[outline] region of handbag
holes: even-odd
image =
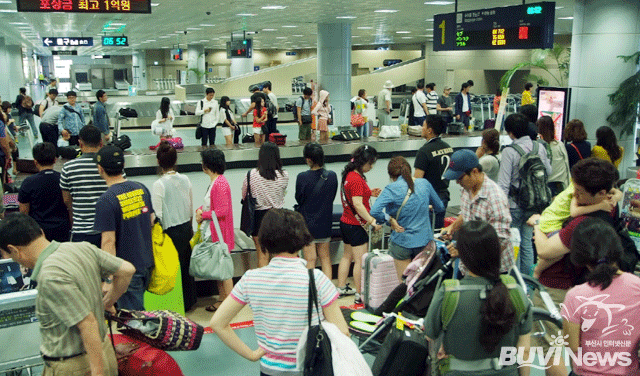
[[[383,126],[382,126],[380,131],[378,135],[379,138],[398,138],[401,136],[401,132],[399,127],[397,126],[389,126],[385,125]]]
[[[196,231],[192,237],[189,242],[192,249],[198,244],[203,241],[202,235],[201,224],[201,222],[198,226]]]
[[[197,139],[201,139],[203,135],[202,126],[202,115],[200,118],[200,121],[197,126],[195,132],[195,138]],[[203,106],[203,102],[201,99],[200,103],[200,107],[202,110]]]
[[[224,281],[232,278],[234,273],[234,265],[227,245],[224,241],[216,214],[212,211],[212,220],[214,224],[218,238],[217,242],[213,242],[211,236],[207,236],[204,241],[200,242],[193,248],[190,263],[189,272],[191,276],[202,279]]]
[[[308,320],[308,330],[306,334],[306,352],[304,360],[303,376],[333,376],[332,348],[331,343],[320,321],[320,316],[317,293],[315,282],[314,274],[315,269],[309,269]],[[312,312],[314,304],[319,322],[318,325],[312,326]]]
[[[118,323],[116,329],[121,333],[132,338],[146,343],[157,348],[170,351],[177,350],[187,351],[188,350],[198,350],[204,333],[204,328],[191,320],[179,314],[169,310],[147,311],[138,311],[119,309],[115,315],[109,312],[105,312],[105,317],[109,322],[109,326],[111,329],[111,321]]]
[[[303,124],[306,124],[314,122],[311,115],[301,115],[301,120]]]
[[[240,229],[248,236],[252,236],[254,230],[255,222],[255,212],[257,204],[256,198],[252,196],[250,182],[250,177],[251,169],[247,174],[247,193],[245,197],[241,202],[242,205]]]
[[[160,221],[157,219],[152,229],[152,239],[154,259],[154,267],[151,273],[150,282],[147,289],[150,292],[157,295],[163,295],[168,293],[174,289],[176,282],[177,273],[179,272],[180,266],[178,253],[171,238],[163,231]]]
[[[112,335],[112,339],[118,364],[118,374],[125,376],[184,376],[178,364],[169,354],[162,350],[153,347],[143,342],[133,339],[121,334]]]
[[[355,127],[359,127],[364,125],[365,124],[364,117],[360,114],[354,114],[352,115],[351,116],[351,125]]]

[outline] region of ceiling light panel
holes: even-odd
[[[428,1],[423,3],[426,5],[435,5],[444,6],[454,4],[454,2],[450,1]]]

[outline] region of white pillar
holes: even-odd
[[[241,58],[237,57],[230,59],[231,63],[230,68],[230,77],[233,77],[248,73],[254,72],[254,61],[253,57],[249,58]]]
[[[1,66],[4,74],[0,74],[0,95],[3,101],[13,102],[18,94],[18,89],[24,85],[25,80],[23,68],[22,51],[21,46],[15,45],[5,45],[5,38],[0,38],[0,68]]]
[[[606,118],[612,111],[608,96],[616,91],[621,82],[635,73],[638,68],[631,62],[626,63],[616,56],[623,55],[630,55],[640,50],[640,2],[636,0],[575,0],[575,6],[572,35],[569,85],[572,89],[570,117],[581,119],[584,123],[590,139],[594,145],[596,128],[608,124]],[[635,150],[633,150],[633,135],[627,135],[618,143],[625,148],[625,156],[620,166],[622,178],[626,178],[626,168],[635,165]],[[620,128],[612,127],[619,133]]]
[[[327,90],[330,95],[330,103],[334,108],[334,125],[349,125],[351,109],[350,104],[350,100],[352,96],[351,89],[351,24],[347,23],[332,23],[330,24],[318,24],[318,41],[317,45],[318,65],[318,75],[319,89]]]
[[[135,50],[132,56],[132,85],[136,86],[138,90],[148,90],[148,77],[146,59],[146,52],[143,50]]]
[[[187,83],[192,84],[200,83],[204,83],[205,77],[205,65],[204,46],[199,44],[194,44],[192,45],[188,45],[188,55],[187,60],[188,78]],[[194,69],[201,73],[200,77],[192,70],[190,69]]]

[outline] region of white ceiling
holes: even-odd
[[[255,49],[282,49],[315,48],[317,41],[317,23],[352,22],[352,45],[399,44],[420,44],[432,39],[433,23],[429,21],[436,14],[454,12],[454,5],[426,5],[424,0],[367,0],[356,2],[340,0],[264,0],[260,1],[232,0],[211,1],[193,0],[152,0],[152,14],[114,14],[16,13],[15,0],[0,0],[0,36],[4,36],[7,44],[20,44],[44,54],[51,50],[42,46],[42,37],[94,37],[94,48],[77,48],[80,55],[100,53],[107,54],[130,54],[133,49],[171,48],[178,44],[184,47],[191,43],[199,43],[210,49],[224,49],[231,33],[243,30],[257,33],[253,36]],[[571,34],[572,21],[557,18],[573,16],[573,0],[557,0],[556,6],[555,34]],[[518,0],[509,0],[498,4],[495,0],[459,0],[458,11],[523,4]],[[106,35],[125,35],[129,37],[130,48],[102,48],[100,36],[104,34],[104,27],[108,22],[111,26]],[[394,13],[375,13],[383,9],[398,10]],[[280,6],[286,9],[261,9],[270,6]],[[356,17],[352,19],[336,18],[345,16]]]

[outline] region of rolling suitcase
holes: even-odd
[[[249,133],[247,129],[248,127],[244,129],[246,133],[242,136],[242,140],[241,138],[242,143],[254,143],[255,141],[255,137],[253,133]]]
[[[496,120],[494,119],[488,119],[484,121],[484,128],[482,129],[491,129],[495,128],[496,122]]]
[[[362,256],[362,267],[361,280],[362,300],[366,308],[370,311],[375,311],[387,298],[392,291],[400,284],[395,267],[394,259],[385,250],[376,249],[372,250],[371,231],[369,229],[369,252]],[[386,235],[383,232],[381,249],[384,249]],[[384,225],[381,231],[385,231],[386,227]],[[387,249],[389,243],[387,239]]]
[[[408,327],[400,327],[393,325],[391,330],[385,339],[376,357],[372,369],[373,376],[389,376],[393,375],[414,376],[423,376],[426,370],[427,358],[429,351],[428,344],[424,334]]]
[[[412,136],[422,137],[422,126],[414,125],[411,126],[408,126],[408,130],[407,133]]]
[[[287,136],[279,133],[271,133],[269,136],[269,142],[275,143],[276,145],[281,146],[285,145]]]

